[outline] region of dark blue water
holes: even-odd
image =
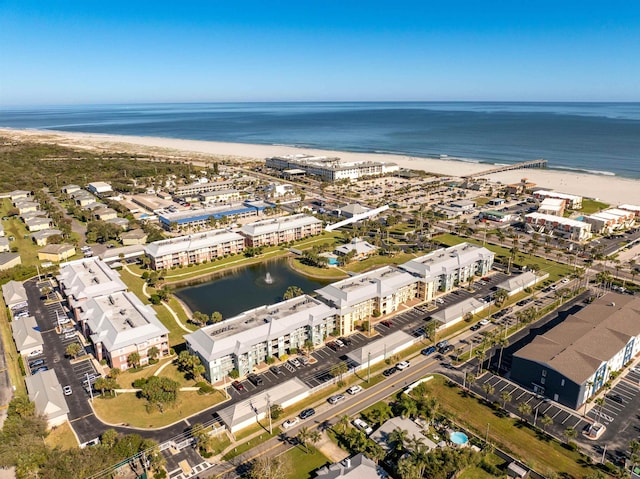
[[[245,143],[278,144],[349,151],[394,153],[417,157],[437,157],[445,155],[493,163],[510,163],[541,158],[549,160],[550,167],[640,178],[640,103],[516,103],[482,102],[346,102],[342,103],[221,103],[76,106],[8,109],[0,111],[0,126],[114,134],[150,136]]]

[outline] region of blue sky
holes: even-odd
[[[449,100],[556,101],[640,101],[640,2],[632,0],[618,1],[456,1],[268,1],[110,1],[0,0],[0,105],[197,101]]]

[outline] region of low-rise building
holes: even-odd
[[[304,155],[297,154],[278,157],[266,158],[266,167],[281,170],[297,169],[302,170],[307,174],[318,176],[323,179],[329,181],[346,180],[355,180],[362,177],[382,175],[399,171],[399,166],[394,163],[370,161],[345,161],[336,157],[328,157]]]
[[[243,225],[238,232],[245,237],[247,246],[252,247],[271,246],[292,241],[296,241],[308,237],[322,233],[322,222],[314,217],[302,214],[266,219]]]
[[[110,195],[113,191],[112,186],[106,182],[102,182],[93,182],[88,184],[86,188],[91,194],[101,197]]]
[[[537,190],[533,193],[533,197],[541,201],[546,198],[550,198],[559,199],[565,201],[566,207],[573,210],[578,210],[582,208],[582,204],[583,198],[580,196],[541,189]]]
[[[35,217],[26,220],[25,223],[26,227],[29,232],[35,232],[43,230],[49,229],[54,225],[51,219],[47,217]]]
[[[106,207],[100,206],[102,207],[97,208],[92,211],[92,215],[95,220],[104,221],[110,220],[118,217],[117,213],[114,209]]]
[[[488,220],[498,222],[507,222],[511,220],[513,215],[508,212],[497,211],[493,210],[487,211],[481,211],[479,214],[479,220]]]
[[[36,212],[39,208],[39,204],[36,202],[24,200],[19,200],[14,203],[14,205],[20,215],[30,212]]]
[[[120,233],[120,240],[123,246],[140,245],[146,244],[148,236],[142,229],[136,229],[131,231]]]
[[[594,233],[603,234],[609,234],[615,231],[625,229],[633,225],[635,221],[635,212],[619,209],[608,209],[591,215],[584,216],[583,221],[590,224]]]
[[[242,252],[244,248],[245,241],[244,237],[236,233],[222,229],[157,241],[146,245],[145,252],[150,260],[151,269],[168,269],[175,266],[185,266],[189,264],[197,264],[217,258]]]
[[[608,293],[578,312],[567,317],[564,321],[545,333],[537,336],[528,344],[513,354],[511,379],[566,406],[577,409],[603,387],[613,373],[619,370],[636,356],[640,350],[640,298],[616,293]]]
[[[68,419],[69,409],[64,396],[61,385],[54,370],[50,369],[25,378],[29,400],[35,404],[35,411],[46,418],[48,427],[51,428],[64,424]]]
[[[28,199],[31,195],[31,191],[19,190],[15,190],[9,193],[9,195],[11,202],[15,204],[16,201]]]
[[[559,216],[563,216],[567,202],[565,199],[553,198],[549,197],[545,197],[540,204],[537,211],[542,214],[545,214]]]
[[[400,306],[415,300],[424,300],[425,289],[422,280],[417,276],[394,266],[387,266],[351,277],[328,285],[316,291],[319,297],[328,304],[336,308],[337,324],[337,330],[340,335],[348,335],[355,331],[358,322],[371,319],[378,316],[392,313],[398,310]]]
[[[350,242],[339,246],[334,249],[334,253],[338,256],[345,256],[352,255],[352,258],[356,260],[362,260],[377,253],[379,248],[360,238],[353,238]]]
[[[47,217],[48,215],[47,213],[41,210],[34,210],[36,211],[31,211],[20,214],[20,218],[25,224],[27,220],[37,217]]]
[[[428,451],[436,448],[437,444],[424,435],[421,427],[409,418],[393,417],[385,422],[368,437],[386,450],[391,450],[395,446],[391,443],[392,433],[396,430],[405,431],[407,439],[425,446]]]
[[[10,246],[8,238],[4,237],[0,237],[0,252],[9,252],[10,250]]]
[[[122,230],[127,230],[129,227],[129,220],[125,218],[117,217],[113,218],[111,218],[106,220],[105,222],[114,225],[118,227]]]
[[[75,246],[70,244],[50,244],[45,246],[38,251],[38,259],[42,261],[60,262],[68,259],[72,257],[76,254]]]
[[[508,296],[514,295],[543,281],[550,276],[548,273],[542,273],[539,275],[531,271],[528,271],[508,278],[503,282],[496,285],[498,289],[506,290]]]
[[[456,324],[465,319],[465,316],[475,314],[483,310],[488,307],[488,304],[472,297],[457,303],[452,304],[432,314],[431,319],[435,320],[438,324],[438,329],[446,329]]]
[[[61,190],[64,194],[71,195],[71,194],[81,190],[82,188],[79,186],[74,184],[70,184],[62,187]]]
[[[11,322],[12,333],[17,350],[19,354],[27,356],[32,353],[37,352],[42,352],[44,343],[40,330],[34,317],[32,316],[28,316]]]
[[[0,271],[7,270],[13,268],[13,267],[21,264],[21,258],[18,253],[4,252],[0,254]]]
[[[226,203],[235,202],[239,200],[241,195],[239,190],[233,189],[229,189],[227,190],[219,190],[207,191],[199,193],[198,197],[201,202],[206,203]]]
[[[636,218],[640,218],[640,206],[636,205],[626,204],[624,204],[617,207],[621,210],[633,212],[636,217]]]
[[[535,212],[526,215],[525,220],[529,228],[534,231],[540,233],[544,233],[559,236],[576,241],[584,241],[590,238],[591,234],[591,225],[585,222],[553,215],[548,215]]]
[[[106,359],[111,367],[125,370],[134,366],[130,361],[130,355],[136,352],[139,356],[141,365],[147,364],[150,358],[150,350],[154,347],[157,351],[157,357],[162,357],[169,354],[168,331],[157,318],[155,311],[148,305],[144,305],[133,293],[126,291],[93,297],[77,305],[79,323],[85,336],[91,339],[95,349],[95,353],[98,360]]]
[[[162,227],[167,231],[178,230],[182,231],[186,230],[203,228],[206,229],[212,228],[216,223],[224,218],[234,219],[238,219],[261,216],[265,209],[273,208],[273,205],[260,201],[244,201],[246,202],[227,205],[203,208],[172,213],[167,213],[161,214],[158,218]]]
[[[63,235],[62,231],[54,228],[49,228],[51,229],[47,229],[35,232],[30,235],[31,238],[34,243],[39,246],[43,246],[47,245],[51,237],[54,236],[62,237]]]
[[[335,329],[335,310],[320,300],[304,295],[272,305],[258,307],[226,320],[200,329],[184,336],[189,350],[198,355],[205,368],[205,376],[212,382],[220,381],[233,370],[237,370],[242,377],[253,371],[254,367],[270,358],[283,356],[290,353],[293,348],[302,349],[307,341],[311,341],[315,346],[321,344],[326,336]]]
[[[11,280],[2,285],[2,293],[6,306],[13,310],[19,309],[27,306],[28,302],[28,299],[26,291],[22,283],[17,281]]]
[[[349,204],[342,207],[337,210],[338,215],[347,218],[352,218],[355,216],[365,213],[371,209],[356,203],[353,204]]]
[[[347,458],[339,462],[330,465],[324,466],[316,471],[316,477],[319,479],[387,479],[389,476],[381,466],[363,454],[359,453],[352,457]]]

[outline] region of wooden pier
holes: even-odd
[[[519,169],[534,168],[546,168],[548,161],[543,159],[537,159],[539,160],[534,160],[501,166],[487,170],[463,176],[463,178],[472,178],[485,176],[496,173],[513,170]]]

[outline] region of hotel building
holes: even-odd
[[[185,336],[188,349],[199,357],[205,368],[205,376],[212,382],[220,381],[234,369],[242,376],[252,372],[255,366],[266,361],[270,357],[280,357],[290,353],[292,348],[301,349],[309,341],[318,346],[336,327],[335,310],[320,300],[304,295],[272,305],[259,307],[245,312],[237,316],[203,328]]]
[[[242,235],[222,229],[184,236],[153,242],[145,246],[144,250],[146,255],[150,258],[150,265],[152,269],[168,269],[175,266],[186,266],[190,264],[198,264],[228,255],[239,253],[244,250],[245,239]]]
[[[399,171],[399,166],[394,163],[388,163],[372,161],[350,161],[348,162],[336,157],[322,157],[303,155],[286,155],[288,156],[266,158],[266,167],[281,170],[297,169],[303,171],[307,174],[314,175],[328,181],[335,181],[344,179],[355,180],[362,177],[383,175],[389,173]]]
[[[311,236],[322,233],[322,222],[314,217],[301,214],[294,215],[262,220],[244,225],[240,228],[239,233],[245,237],[247,242],[247,246],[251,247],[270,246],[302,239]]]

